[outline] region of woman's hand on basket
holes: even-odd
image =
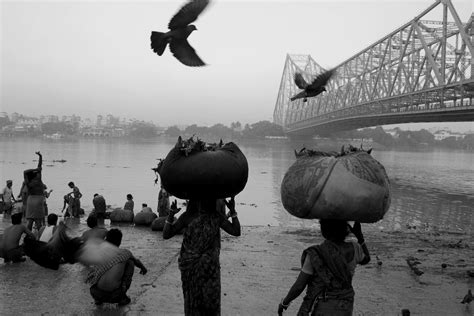
[[[173,216],[179,212],[182,209],[177,207],[177,200],[175,199],[171,204],[171,205],[170,209]]]
[[[360,222],[355,222],[353,226],[351,227],[349,224],[349,228],[351,232],[352,232],[359,242],[360,243],[362,243],[364,240],[363,234],[362,233],[361,226]]]
[[[235,201],[234,197],[231,197],[229,201],[228,201],[224,199],[225,204],[229,210],[231,215],[231,216],[236,213],[235,208]]]

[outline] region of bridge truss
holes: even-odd
[[[274,122],[283,126],[287,133],[314,135],[377,125],[412,122],[465,121],[474,120],[474,32],[473,13],[467,23],[462,23],[450,0],[438,0],[414,19],[339,65],[335,77],[328,83],[327,92],[310,99],[305,104],[301,99],[291,102],[290,97],[300,91],[294,84],[294,74],[300,71],[308,82],[325,70],[309,55],[287,55],[274,113]],[[423,20],[421,19],[439,5],[443,7],[441,21]],[[449,15],[452,21],[447,20]]]

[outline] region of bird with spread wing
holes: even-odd
[[[307,98],[316,96],[320,94],[324,91],[327,91],[325,87],[328,82],[335,73],[335,69],[331,69],[320,74],[310,83],[306,82],[301,73],[295,73],[295,77],[294,79],[295,83],[298,88],[303,90],[289,99],[292,101],[303,98],[303,102],[307,102]]]
[[[192,0],[187,3],[173,16],[168,25],[170,31],[166,32],[160,32],[152,31],[151,38],[151,47],[155,53],[161,56],[169,43],[170,50],[177,59],[186,66],[196,67],[197,66],[204,66],[205,64],[197,54],[194,48],[189,43],[187,39],[193,31],[197,30],[196,26],[190,23],[194,22],[209,4],[209,0]]]

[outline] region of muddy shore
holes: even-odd
[[[366,242],[372,255],[372,261],[366,266],[357,268],[353,283],[356,293],[354,315],[399,315],[402,308],[408,308],[414,315],[474,315],[474,302],[471,307],[460,303],[469,288],[474,288],[474,277],[469,275],[469,271],[474,272],[474,236],[461,233],[431,230],[427,231],[410,227],[397,231],[368,230],[365,234]],[[78,265],[62,265],[58,271],[44,269],[30,260],[20,264],[0,264],[0,315],[155,315],[183,315],[183,300],[177,259],[181,242],[181,235],[165,241],[160,232],[153,232],[148,228],[119,225],[124,234],[122,246],[131,250],[145,265],[150,271],[144,277],[136,270],[131,288],[128,293],[132,300],[130,305],[120,308],[112,304],[95,306],[84,281],[88,269]],[[222,315],[275,315],[279,300],[285,295],[299,273],[301,252],[307,247],[322,241],[319,231],[311,229],[286,228],[265,226],[243,226],[241,237],[231,237],[222,232],[221,267],[222,289]],[[72,235],[78,235],[87,227],[82,223],[69,223]],[[292,303],[286,314],[295,315],[302,297]],[[0,234],[9,223],[3,221],[0,228]],[[107,228],[113,227],[107,222]]]

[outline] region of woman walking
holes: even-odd
[[[220,307],[221,291],[219,254],[220,256],[220,228],[234,236],[240,236],[241,230],[235,207],[234,197],[224,203],[230,210],[231,223],[222,213],[217,211],[217,200],[212,198],[204,198],[197,200],[190,200],[186,210],[173,225],[173,217],[178,211],[176,199],[171,206],[171,211],[165,223],[163,234],[164,239],[168,239],[185,228],[179,260],[179,267],[181,274],[185,315],[207,316],[220,315]]]
[[[282,315],[292,301],[300,295],[307,286],[307,291],[297,315],[299,316],[308,315],[321,316],[325,315],[344,316],[352,315],[354,299],[354,291],[352,285],[352,280],[355,270],[356,264],[366,265],[370,260],[370,255],[364,240],[360,223],[356,222],[352,228],[347,222],[342,220],[320,220],[321,232],[325,240],[322,244],[310,247],[303,251],[301,260],[302,268],[298,277],[286,296],[281,301],[278,307],[278,314]],[[350,231],[356,236],[358,243],[352,242],[344,242]]]

